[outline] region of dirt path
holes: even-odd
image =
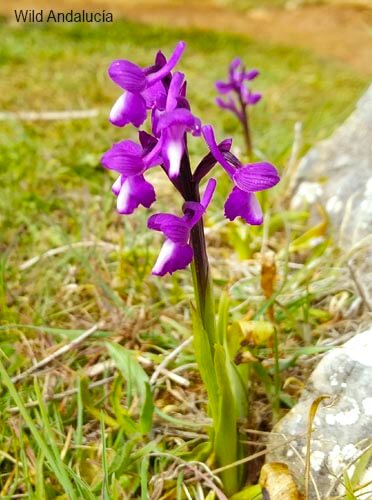
[[[244,34],[259,40],[265,40],[308,49],[321,56],[332,57],[348,64],[361,73],[372,76],[372,8],[359,6],[333,5],[317,5],[297,8],[292,10],[284,9],[267,9],[259,8],[242,12],[222,6],[216,6],[216,2],[212,0],[183,2],[175,0],[72,0],[63,2],[63,6],[76,9],[87,8],[94,9],[105,8],[131,19],[164,26],[195,27]],[[13,0],[12,9],[17,8],[21,5],[35,8],[39,5],[44,7],[61,9],[58,1],[32,0]],[[9,0],[0,0],[0,12],[10,12]]]

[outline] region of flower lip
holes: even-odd
[[[248,223],[252,225],[260,225],[263,221],[263,214],[259,203],[254,193],[248,193],[235,186],[228,197],[225,203],[225,217],[232,221],[237,217],[241,217]]]
[[[189,244],[183,245],[175,243],[170,240],[166,240],[163,245],[152,271],[152,275],[163,276],[168,273],[172,275],[175,271],[185,269],[191,262],[193,258],[193,250]]]
[[[114,183],[113,188],[114,193],[117,193],[117,209],[118,213],[128,215],[133,213],[134,211],[140,204],[147,208],[149,208],[156,198],[155,192],[153,187],[150,183],[146,181],[143,175],[139,175],[126,178],[122,176]]]
[[[145,100],[140,93],[124,92],[117,100],[113,106],[110,113],[109,120],[113,125],[121,127],[130,123],[137,127],[139,127],[145,121],[147,113],[146,112],[146,104]]]

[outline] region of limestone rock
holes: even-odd
[[[334,133],[331,137],[314,146],[301,161],[297,175],[297,188],[293,200],[293,206],[298,207],[306,198],[306,191],[311,194],[310,204],[314,197],[320,200],[329,213],[333,226],[336,241],[345,249],[349,249],[368,235],[372,233],[372,84],[357,104],[355,111],[348,118]]]
[[[355,463],[363,450],[372,443],[372,328],[364,332],[358,334],[342,346],[326,353],[310,377],[307,386],[298,403],[274,428],[269,438],[266,462],[282,462],[287,464],[300,488],[304,486],[304,463],[306,452],[306,435],[308,424],[310,407],[314,400],[321,395],[330,395],[332,404],[320,404],[314,419],[311,442],[311,472],[322,500],[331,495],[342,495],[345,491],[342,484],[343,471],[347,470],[350,478],[355,468]],[[372,463],[369,464],[359,484],[367,483],[372,478]],[[371,488],[367,487],[368,493],[363,494],[363,490],[358,491],[358,498],[365,499],[372,498]],[[314,486],[310,480],[310,499],[317,499]]]

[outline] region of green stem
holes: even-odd
[[[253,157],[253,149],[252,140],[249,122],[249,118],[248,109],[247,105],[243,102],[241,95],[239,93],[239,103],[240,103],[243,120],[242,119],[243,130],[243,134],[246,147],[247,154],[249,161],[252,161]]]
[[[191,244],[194,252],[193,271],[194,292],[198,311],[204,328],[207,333],[211,349],[212,357],[214,350],[214,345],[216,342],[215,309],[213,292],[211,280],[209,263],[206,248],[203,220],[200,220],[198,224],[191,230]]]
[[[211,276],[207,252],[204,230],[203,218],[191,230],[190,241],[194,255],[192,266],[192,270],[196,307],[193,312],[195,356],[198,364],[199,371],[207,392],[209,412],[213,420],[211,438],[215,459],[218,466],[228,465],[238,459],[238,445],[236,406],[233,384],[230,379],[230,373],[228,369],[230,361],[227,348],[217,335],[216,316]],[[180,192],[186,201],[200,202],[199,183],[192,175],[188,155],[185,154],[182,161],[181,173],[182,179]],[[239,487],[239,471],[235,467],[222,473],[222,478],[225,490],[228,495],[235,493]]]
[[[274,423],[278,421],[280,417],[280,400],[281,382],[280,375],[279,352],[279,342],[277,329],[275,326],[274,330],[273,343],[274,365],[274,392],[273,411]]]

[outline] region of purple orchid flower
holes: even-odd
[[[180,59],[185,47],[185,42],[179,42],[169,60],[167,62],[162,55],[158,53],[154,66],[144,69],[127,60],[119,60],[113,61],[109,68],[108,72],[111,79],[118,85],[126,91],[121,95],[114,105],[110,113],[110,122],[117,126],[121,127],[129,123],[137,127],[141,126],[145,120],[147,115],[147,109],[151,109],[159,94],[166,92],[162,81],[176,65]]]
[[[216,161],[223,167],[230,177],[235,185],[225,203],[225,215],[229,220],[233,220],[240,215],[247,223],[254,225],[260,225],[263,221],[263,214],[259,203],[254,193],[271,188],[279,182],[280,178],[277,171],[273,165],[267,162],[262,162],[243,165],[239,162],[234,166],[227,161],[217,145],[212,126],[206,125],[202,127],[202,133],[207,144]]]
[[[181,162],[186,146],[184,137],[186,132],[190,132],[195,136],[201,136],[201,121],[191,113],[188,103],[184,95],[185,90],[184,73],[176,72],[173,76],[170,84],[163,111],[158,111],[153,114],[153,128],[155,135],[160,136],[160,141],[162,145],[162,154],[164,161],[164,165],[171,179],[175,179],[179,174]]]
[[[218,97],[216,99],[216,104],[222,109],[230,110],[238,119],[241,123],[243,127],[244,138],[249,158],[252,158],[253,151],[251,133],[249,122],[248,107],[254,105],[261,100],[262,94],[257,92],[253,92],[246,86],[246,82],[251,81],[259,75],[259,71],[255,69],[246,71],[242,62],[238,57],[231,62],[229,69],[229,77],[227,82],[217,81],[215,85],[217,90],[220,94],[225,96],[225,99]]]
[[[112,187],[112,191],[117,197],[117,209],[120,214],[132,214],[137,207],[141,204],[148,209],[156,198],[155,192],[153,186],[145,180],[143,173],[150,168],[161,164],[163,160],[160,155],[160,145],[157,140],[145,132],[140,132],[140,137],[141,145],[129,140],[124,140],[113,145],[102,157],[101,162],[105,168],[119,172],[120,176],[115,182]]]
[[[203,216],[212,198],[216,186],[216,182],[213,178],[209,180],[200,203],[189,201],[185,203],[183,208],[184,216],[180,217],[167,213],[161,213],[151,216],[148,221],[148,227],[153,230],[160,231],[164,234],[166,238],[152,272],[155,275],[163,276],[167,273],[171,274],[176,271],[187,267],[191,262],[193,258],[193,249],[189,243],[191,230]]]

